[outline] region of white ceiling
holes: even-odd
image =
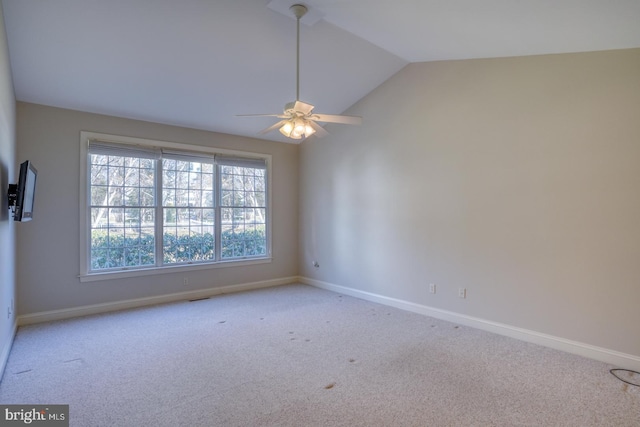
[[[295,100],[295,18],[283,15],[296,0],[291,0],[259,0],[2,0],[16,96],[22,101],[285,142],[277,131],[261,137],[257,133],[274,122],[269,118],[239,118],[237,114],[280,113],[285,103]],[[640,47],[640,0],[305,0],[311,16],[321,20],[311,25],[302,25],[300,99],[315,105],[318,113],[340,114],[409,62],[530,55]]]

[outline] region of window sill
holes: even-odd
[[[122,270],[105,272],[82,274],[79,275],[80,282],[89,282],[109,280],[136,277],[172,273],[232,267],[271,263],[273,258],[260,258],[240,260],[226,261],[204,264],[185,264],[173,266],[167,266],[142,269]]]

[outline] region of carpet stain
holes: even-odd
[[[332,389],[336,384],[337,383],[333,382],[329,384],[324,387],[326,389]]]
[[[623,392],[627,392],[629,387],[628,388],[628,384],[623,384]]]
[[[305,342],[311,342],[311,340],[309,339],[305,339]]]
[[[29,369],[21,371],[15,373],[15,375],[18,375],[30,372],[32,371],[32,369]]]
[[[222,320],[222,321],[217,322],[221,324],[223,323],[226,323],[226,320]]]
[[[352,358],[350,359],[349,360],[350,363],[354,363],[356,360]]]
[[[81,361],[84,359],[80,358],[74,358],[76,359],[72,359],[63,361],[63,363],[68,363],[72,362]]]

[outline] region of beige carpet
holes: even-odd
[[[19,328],[0,387],[0,404],[70,404],[70,426],[640,426],[640,389],[617,379],[608,372],[613,366],[527,343],[303,285],[292,285],[216,297]]]

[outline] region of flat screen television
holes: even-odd
[[[9,185],[9,207],[13,209],[14,220],[23,222],[33,220],[33,214],[37,171],[31,162],[27,160],[20,165],[19,180],[17,184]]]

